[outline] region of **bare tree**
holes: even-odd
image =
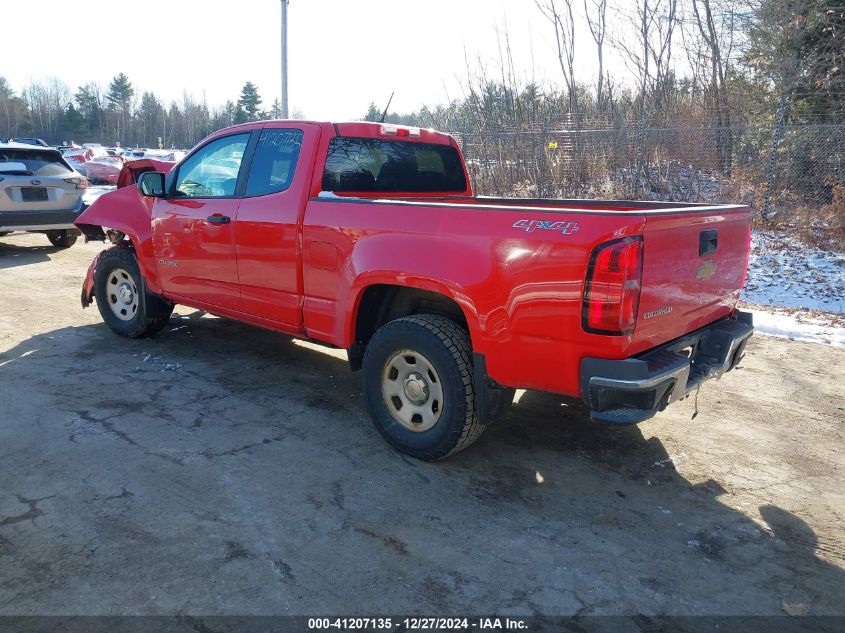
[[[733,42],[733,37],[736,20],[732,6],[714,7],[714,0],[692,0],[692,7],[696,25],[706,48],[706,57],[710,67],[709,90],[717,127],[716,145],[718,166],[721,172],[729,175],[732,167],[732,150],[733,144],[727,82],[727,74]],[[716,9],[719,9],[722,18],[717,25]]]
[[[633,12],[624,12],[620,15],[622,19],[636,25],[632,41],[625,37],[617,37],[612,40],[614,45],[621,54],[625,64],[638,78],[638,95],[644,107],[647,100],[651,102],[651,109],[656,113],[660,113],[670,89],[673,76],[673,40],[678,20],[678,0],[635,0]]]
[[[637,144],[637,187],[645,186],[647,177],[645,130],[648,123],[656,118],[663,118],[669,98],[673,91],[672,47],[675,28],[678,22],[678,0],[635,0],[633,13],[624,11],[621,18],[637,25],[632,41],[624,37],[614,38],[613,43],[622,56],[624,63],[638,78],[637,108],[639,116]]]
[[[584,0],[584,6],[585,14],[588,26],[593,39],[596,45],[598,65],[598,76],[596,86],[596,102],[598,111],[602,112],[605,108],[606,103],[604,85],[605,80],[604,71],[604,59],[603,50],[607,27],[606,20],[607,0],[590,0],[595,13],[592,16],[588,6],[587,0]]]
[[[535,0],[536,6],[542,13],[554,26],[558,59],[568,94],[569,110],[573,114],[577,109],[577,98],[574,72],[575,50],[575,22],[573,12],[573,6],[574,0],[563,0],[563,11],[559,10],[557,0],[546,0],[541,4],[540,0]]]
[[[65,109],[70,100],[70,92],[68,86],[57,78],[51,78],[45,82],[34,82],[27,86],[24,91],[25,99],[29,107],[33,128],[40,135],[51,138],[57,135]]]

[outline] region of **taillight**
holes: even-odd
[[[595,248],[591,255],[587,273],[582,312],[582,324],[585,331],[601,334],[620,335],[632,332],[636,323],[641,286],[642,268],[642,237],[631,237],[605,243]]]
[[[84,177],[76,177],[70,178],[65,179],[65,182],[76,185],[76,189],[87,189],[89,185],[89,181]]]

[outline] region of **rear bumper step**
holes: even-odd
[[[591,408],[591,419],[614,424],[634,424],[648,419],[671,403],[684,397],[706,380],[718,378],[735,367],[742,358],[746,343],[753,333],[752,313],[737,311],[734,318],[721,320],[671,342],[632,358],[621,360],[586,358],[581,362],[581,381],[584,400]]]

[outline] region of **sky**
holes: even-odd
[[[517,69],[524,79],[562,83],[552,27],[531,0],[290,0],[288,7],[289,35],[289,104],[311,119],[338,120],[362,117],[372,100],[382,109],[395,91],[391,112],[409,112],[461,97],[461,79],[466,76],[466,58],[475,70],[479,57],[491,73],[499,73],[499,45],[497,34],[507,28]],[[185,92],[213,107],[237,98],[245,81],[256,83],[266,110],[280,94],[280,34],[281,0],[74,0],[0,0],[0,15],[5,25],[37,24],[37,28],[4,28],[1,72],[18,92],[28,83],[57,77],[74,91],[78,85],[94,80],[105,87],[118,72],[126,72],[136,89],[136,96],[149,89],[167,101],[180,100]],[[594,46],[586,28],[575,37],[579,53],[579,80],[592,81]],[[58,47],[32,44],[35,31],[40,43],[56,43]]]

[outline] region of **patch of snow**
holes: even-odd
[[[747,283],[741,297],[743,301],[755,304],[845,313],[845,255],[802,245],[794,235],[772,230],[755,230],[753,234]]]
[[[835,321],[821,317],[808,316],[801,313],[774,312],[752,309],[754,321],[755,334],[761,334],[786,338],[791,340],[822,343],[845,348],[845,329]]]

